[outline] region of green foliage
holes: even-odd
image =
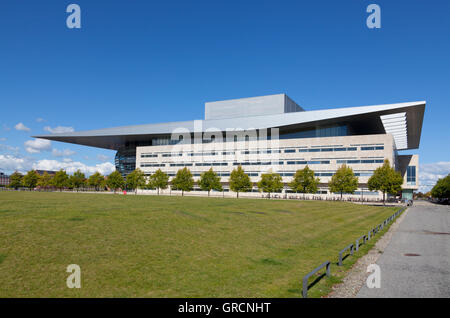
[[[36,187],[39,177],[39,176],[35,170],[30,170],[22,179],[22,185],[27,188],[32,189],[33,189]]]
[[[154,174],[150,176],[149,181],[147,186],[150,188],[156,188],[159,196],[160,189],[165,189],[168,187],[169,181],[168,183],[169,177],[169,176],[160,169],[158,169]]]
[[[283,188],[283,184],[281,176],[279,174],[270,172],[270,173],[263,174],[261,175],[261,179],[257,184],[259,190],[269,194],[269,199],[270,197],[270,193],[273,192],[280,192]]]
[[[86,181],[85,174],[83,173],[78,169],[74,174],[69,177],[69,182],[70,186],[76,189],[82,188],[86,185]]]
[[[39,178],[37,184],[40,188],[44,188],[45,189],[50,187],[51,185],[52,187],[52,176],[50,175],[46,172],[44,172],[43,175],[39,176]]]
[[[105,179],[103,175],[98,172],[93,173],[88,179],[88,185],[94,187],[97,192],[100,188],[100,187],[104,186],[105,182]]]
[[[237,168],[232,171],[229,179],[230,187],[231,190],[237,193],[237,197],[239,197],[239,192],[247,192],[251,190],[252,186],[252,184],[249,177],[244,171],[241,166],[238,166]]]
[[[438,180],[435,185],[432,189],[431,191],[431,195],[432,197],[441,199],[450,198],[450,174],[445,177]]]
[[[137,188],[142,188],[146,185],[145,174],[138,168],[130,173],[126,178],[126,183],[128,188],[134,189],[137,193]]]
[[[9,187],[12,188],[17,189],[22,186],[22,182],[23,176],[22,174],[16,171],[10,177]]]
[[[383,165],[375,170],[373,175],[369,178],[368,183],[368,187],[370,191],[374,190],[383,192],[383,202],[385,202],[385,194],[387,193],[395,195],[401,190],[401,186],[403,183],[403,179],[400,173],[390,166],[389,160],[385,160]]]
[[[120,172],[116,170],[109,175],[106,180],[106,184],[109,188],[114,190],[114,193],[119,189],[124,187],[125,182]]]
[[[347,167],[344,163],[336,172],[332,177],[329,183],[329,188],[331,192],[336,193],[340,193],[342,198],[343,193],[353,193],[357,189],[358,183],[358,177],[355,176],[351,167]]]
[[[202,173],[200,177],[199,184],[200,188],[205,191],[208,191],[208,196],[210,195],[210,191],[212,190],[221,191],[223,190],[220,180],[220,176],[219,176],[214,172],[212,168],[211,168],[207,171]]]
[[[55,187],[60,189],[61,190],[69,185],[69,177],[66,172],[62,169],[61,169],[54,175],[52,179],[52,183]]]
[[[177,174],[176,175],[172,181],[172,185],[175,190],[181,190],[182,192],[182,196],[184,195],[184,191],[191,191],[193,188],[194,182],[193,177],[189,169],[185,167],[182,169],[178,170]]]
[[[294,192],[305,193],[316,193],[318,190],[318,185],[320,181],[320,178],[315,178],[313,169],[312,171],[307,165],[304,169],[297,170],[293,178],[292,182],[289,183],[289,185]]]

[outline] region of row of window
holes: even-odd
[[[372,159],[370,160],[337,160],[337,163],[340,164],[357,164],[378,163],[382,163],[385,161],[382,159]]]
[[[237,166],[242,165],[240,166],[269,165],[284,165],[284,161],[277,161],[273,162],[269,161],[257,161],[253,162],[233,162],[232,165]],[[286,165],[311,165],[326,164],[330,164],[330,160],[312,160],[308,161],[302,160],[295,161],[286,161]],[[382,159],[371,159],[367,160],[336,160],[337,164],[363,164],[378,163],[382,163],[385,161]],[[203,166],[207,167],[214,166],[228,166],[228,162],[200,162],[195,164],[195,166]],[[140,166],[143,167],[164,167],[167,165],[164,163],[141,163]],[[169,166],[172,167],[190,167],[194,166],[194,163],[170,163]]]
[[[297,150],[301,153],[306,152],[310,152],[314,153],[319,152],[331,152],[352,151],[356,151],[358,147],[336,147],[332,148],[301,148]],[[249,150],[241,151],[241,154],[262,154],[281,153],[281,149],[275,149],[273,150]],[[218,155],[219,152],[212,151],[210,152],[188,153],[187,156],[211,156]],[[373,146],[371,147],[363,147],[359,148],[363,151],[370,150],[384,150],[384,146]],[[162,157],[178,157],[183,155],[183,153],[161,153]],[[159,156],[153,153],[149,154],[145,153],[141,154],[141,158],[151,158]],[[285,153],[296,153],[297,149],[292,148],[282,150]],[[234,151],[223,151],[221,155],[233,155],[237,153]]]
[[[336,172],[316,172],[313,174],[317,177],[329,177],[333,176]],[[367,176],[372,176],[374,172],[355,172],[354,175],[358,177]],[[215,171],[219,177],[228,177],[230,176],[230,172],[228,171]],[[292,172],[277,172],[280,176],[285,177],[293,177],[295,173],[295,172],[290,171]],[[259,176],[265,172],[246,172],[247,175],[256,177]],[[193,171],[195,172],[191,172],[194,177],[200,177],[203,172]],[[166,174],[170,177],[176,176],[176,172],[166,172]],[[147,177],[148,176],[152,175],[150,173],[146,173]]]

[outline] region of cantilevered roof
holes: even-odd
[[[158,136],[169,135],[175,131],[185,131],[194,132],[240,130],[275,128],[280,128],[280,131],[290,131],[323,125],[346,123],[360,124],[366,128],[371,127],[372,134],[381,133],[392,133],[398,150],[414,149],[419,147],[423,119],[426,101],[400,103],[330,109],[244,117],[224,119],[198,120],[127,126],[57,134],[33,136],[38,138],[116,150],[128,143],[134,142],[145,141]]]

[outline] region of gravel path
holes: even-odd
[[[379,257],[387,247],[394,233],[408,213],[408,208],[394,222],[389,229],[377,242],[373,248],[365,255],[360,258],[351,268],[341,284],[334,286],[332,292],[326,297],[333,298],[352,298],[356,296],[365,283],[367,278],[370,273],[366,272],[368,265],[376,263]]]

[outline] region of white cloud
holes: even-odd
[[[12,172],[16,171],[25,172],[31,169],[32,169],[33,158],[25,158],[19,157],[12,155],[7,154],[5,155],[0,154],[0,166],[4,172]]]
[[[39,160],[37,163],[33,164],[33,169],[44,170],[57,170],[64,169],[67,173],[72,174],[79,169],[79,170],[88,175],[90,175],[98,171],[99,172],[104,175],[108,175],[115,170],[115,166],[112,163],[108,162],[97,164],[94,166],[89,166],[83,163],[73,161],[68,158],[64,159],[66,160],[61,161],[44,159],[45,160]]]
[[[79,169],[88,176],[89,176],[98,171],[104,175],[108,175],[115,170],[115,166],[111,163],[107,162],[90,166],[80,162],[75,162],[68,158],[64,158],[63,161],[51,160],[46,159],[37,161],[33,158],[16,156],[7,154],[5,155],[0,154],[0,166],[3,172],[10,174],[15,171],[19,171],[23,174],[32,169],[43,170],[52,170],[56,171],[62,169],[66,170],[67,173],[72,174]]]
[[[76,152],[69,149],[59,150],[58,150],[54,148],[52,151],[52,155],[58,157],[68,157],[73,155],[77,153]]]
[[[36,122],[44,122],[45,120],[43,118],[39,117],[37,119],[36,117]]]
[[[51,149],[51,143],[49,140],[39,139],[35,139],[33,140],[29,140],[24,143],[25,147],[25,150],[29,153],[39,153],[42,151],[50,151]]]
[[[19,123],[15,125],[15,129],[19,131],[30,131],[30,128],[26,127],[22,122],[19,122]]]
[[[59,126],[52,128],[50,126],[46,126],[45,125],[44,130],[49,132],[52,133],[62,133],[73,132],[74,130],[74,128],[73,127]]]
[[[17,154],[18,154],[20,150],[20,148],[19,147],[15,147],[8,145],[0,144],[0,151],[14,152],[12,153]]]
[[[419,187],[419,191],[426,192],[430,190],[435,184],[437,180],[446,176],[450,173],[450,162],[435,162],[437,163],[424,164],[420,164],[419,169],[419,180],[420,184]]]
[[[8,140],[4,137],[0,137],[0,141],[5,141]]]
[[[109,160],[110,158],[109,156],[101,154],[98,154],[97,157],[97,159],[103,162],[105,162]]]

